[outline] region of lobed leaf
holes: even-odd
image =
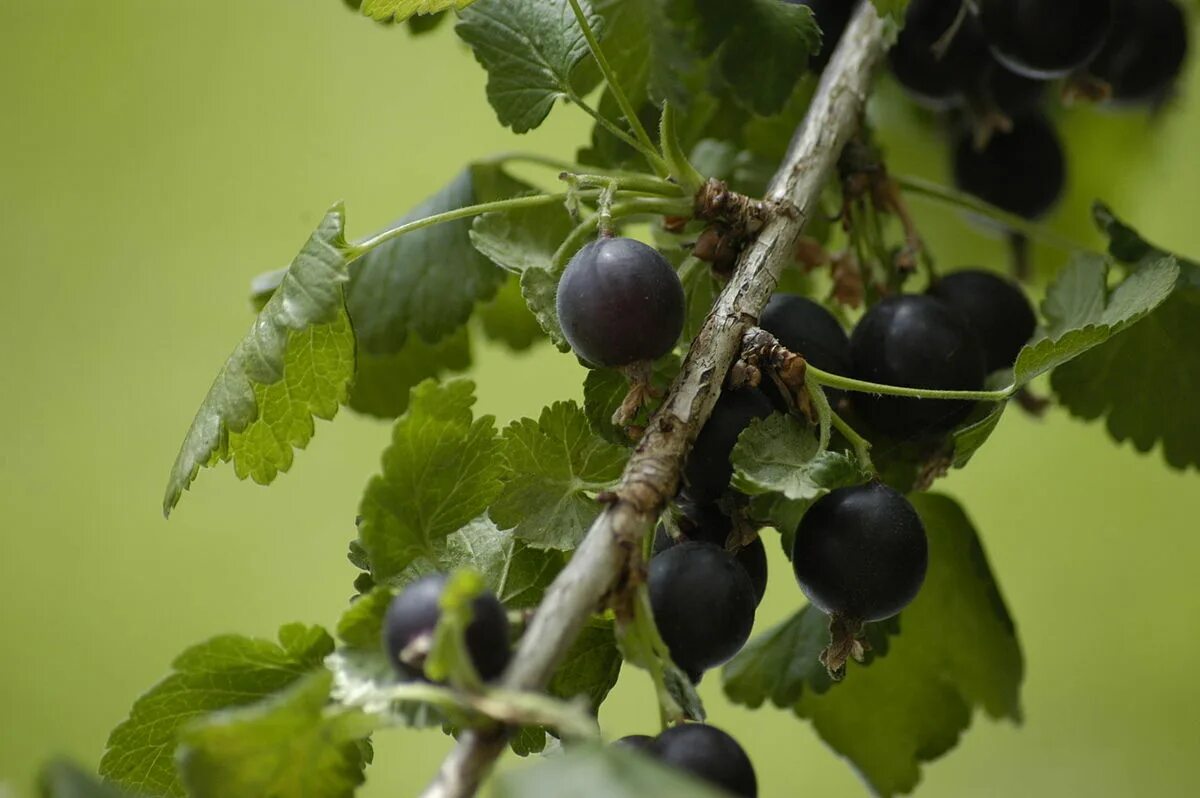
[[[546,337],[537,319],[528,308],[521,293],[519,278],[510,274],[493,299],[479,307],[477,312],[481,323],[481,329],[487,338],[501,343],[514,352],[525,351]]]
[[[491,416],[473,419],[474,385],[470,381],[457,380],[441,385],[427,381],[413,389],[408,410],[394,423],[391,446],[383,453],[381,473],[370,480],[362,498],[358,541],[376,583],[390,581],[421,557],[436,558],[443,539],[481,514],[500,491],[503,466],[500,457],[500,445]]]
[[[163,504],[164,515],[169,515],[202,466],[232,460],[237,475],[266,485],[292,465],[294,448],[304,448],[314,433],[314,418],[331,419],[345,400],[354,368],[355,337],[345,305],[345,285],[348,280],[348,248],[344,236],[344,212],[340,203],[328,212],[285,273],[278,288],[264,306],[247,336],[240,342],[216,376],[188,431],[170,473]]]
[[[430,344],[416,336],[410,336],[400,350],[393,354],[375,355],[360,349],[356,358],[357,366],[347,405],[358,412],[382,418],[395,419],[407,409],[412,388],[427,379],[439,377],[448,372],[459,372],[468,369],[471,364],[470,338],[466,327],[460,327],[435,344]]]
[[[359,7],[362,14],[380,22],[404,21],[415,15],[431,15],[451,9],[461,10],[476,0],[361,0]]]
[[[71,762],[64,760],[57,760],[49,763],[42,768],[38,776],[38,795],[42,798],[131,798],[131,794],[103,782],[93,775]]]
[[[128,718],[112,731],[98,771],[108,781],[138,793],[162,796],[180,796],[185,793],[176,773],[174,758],[180,731],[189,722],[216,711],[250,705],[293,684],[307,674],[321,667],[322,660],[333,651],[333,641],[322,628],[293,624],[279,629],[279,643],[234,635],[219,636],[185,650],[172,664],[173,673],[136,700]]]
[[[508,477],[499,495],[490,507],[489,514],[500,528],[513,530],[513,535],[537,548],[573,549],[581,541],[600,508],[592,495],[612,486],[619,478],[628,452],[605,441],[590,430],[585,413],[573,402],[558,402],[544,409],[538,420],[520,419],[504,430],[504,457],[508,466]]]
[[[593,5],[597,14],[604,19],[602,43],[606,56],[622,89],[636,109],[648,101],[659,104],[667,100],[684,108],[691,99],[685,80],[698,68],[697,58],[686,45],[684,34],[668,12],[671,0],[594,0]]]

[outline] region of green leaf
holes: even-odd
[[[194,723],[182,732],[178,761],[181,778],[192,798],[349,798],[365,779],[363,772],[368,760],[365,740],[375,723],[363,713],[327,708],[333,675],[324,670],[308,675],[286,691],[253,705],[216,713]]]
[[[708,264],[690,255],[679,268],[679,275],[684,289],[686,313],[684,327],[680,337],[681,341],[691,343],[707,318],[721,289]]]
[[[355,376],[350,391],[348,405],[356,411],[382,418],[395,418],[404,412],[408,405],[411,389],[425,379],[438,377],[446,373],[466,370],[471,364],[470,338],[466,328],[461,327],[434,345],[412,335],[397,353],[385,355],[375,355],[359,349]]]
[[[1007,406],[1007,402],[999,403],[980,403],[969,418],[952,432],[950,438],[953,449],[953,465],[957,468],[963,468],[968,464],[978,450],[987,441],[998,425]]]
[[[550,695],[566,700],[573,699],[580,696],[585,697],[592,712],[597,711],[617,681],[623,660],[617,645],[612,622],[592,617],[569,649],[552,677],[547,689]]]
[[[684,107],[691,99],[686,80],[696,69],[696,59],[686,46],[684,34],[669,17],[667,8],[671,0],[594,0],[593,7],[604,20],[604,32],[601,45],[622,89],[636,108],[640,108],[647,100],[657,104],[666,100]]]
[[[377,21],[386,22],[393,21],[398,22],[406,20],[415,15],[426,15],[435,14],[450,9],[461,10],[476,0],[362,0],[360,7],[361,13]]]
[[[872,0],[877,11],[881,17],[889,17],[897,23],[903,23],[906,10],[910,0]]]
[[[390,580],[420,557],[437,558],[438,543],[479,515],[500,491],[503,468],[493,417],[487,416],[473,420],[474,386],[470,381],[457,380],[441,385],[428,380],[413,389],[409,408],[393,427],[392,442],[383,455],[382,472],[369,481],[360,506],[359,542],[369,561],[372,575],[377,584]]]
[[[558,402],[544,409],[538,420],[522,419],[511,424],[503,433],[505,458],[509,474],[502,491],[490,508],[490,514],[500,528],[513,530],[515,536],[538,548],[573,549],[581,540],[601,508],[591,495],[611,487],[619,478],[628,453],[620,447],[608,443],[591,431],[584,413],[574,402]]]
[[[754,419],[740,435],[732,453],[734,469],[733,486],[750,495],[777,493],[790,500],[811,502],[840,486],[864,481],[866,476],[851,456],[833,451],[818,452],[818,439],[810,427],[791,415],[774,413],[764,419]]]
[[[613,369],[596,368],[588,371],[584,384],[584,411],[592,430],[611,443],[627,447],[634,445],[627,433],[612,423],[613,416],[629,392],[629,382],[621,372]],[[651,384],[663,397],[679,370],[681,362],[677,355],[671,353],[654,362],[651,377]],[[643,425],[648,422],[649,416],[661,403],[661,398],[655,398],[634,418],[634,423]]]
[[[494,782],[492,795],[496,798],[561,798],[568,784],[572,798],[717,798],[726,794],[677,770],[668,768],[642,753],[611,746],[578,746],[562,756],[542,758],[536,766],[511,770],[498,774]]]
[[[546,117],[556,100],[586,91],[586,87],[575,87],[572,82],[572,72],[589,52],[586,41],[567,0],[480,0],[461,13],[456,32],[473,50],[477,60],[488,73],[487,96],[501,123],[518,134],[537,128]],[[602,20],[592,9],[588,0],[579,0],[589,24],[598,35],[602,32]]]
[[[1139,321],[1165,302],[1176,286],[1180,273],[1178,264],[1173,257],[1160,258],[1133,272],[1109,294],[1105,286],[1108,264],[1101,255],[1078,255],[1049,289],[1042,308],[1049,322],[1046,336],[1021,349],[1014,367],[1014,378],[1017,385],[1024,385],[1036,377],[1068,362]]]
[[[473,601],[487,590],[483,577],[472,569],[462,568],[450,573],[439,600],[440,614],[435,631],[433,643],[424,665],[426,676],[435,683],[444,683],[470,690],[479,690],[482,686],[482,680],[475,669],[471,656],[466,647],[466,631],[474,617]]]
[[[797,652],[810,656],[812,630],[804,638],[802,627],[776,633],[776,645],[785,650],[770,651],[770,645],[754,643],[727,667],[727,691],[733,699],[754,705],[766,698],[798,699],[791,705],[797,716],[809,719],[826,743],[849,760],[877,794],[887,796],[909,792],[919,781],[921,763],[937,758],[953,747],[970,723],[974,707],[982,707],[990,717],[1020,720],[1019,690],[1024,665],[1013,625],[975,530],[957,503],[948,497],[923,493],[909,497],[924,521],[929,543],[929,570],[920,594],[899,618],[900,633],[888,639],[887,651],[864,667],[851,664],[844,680],[822,691],[792,682],[772,682],[777,677],[769,662],[782,662]],[[756,684],[747,677],[755,672],[763,679]],[[793,620],[801,627],[813,619]]]
[[[1143,321],[1073,361],[1054,370],[1050,383],[1059,401],[1074,415],[1089,420],[1104,418],[1108,432],[1116,441],[1130,441],[1138,451],[1148,452],[1159,444],[1167,464],[1176,469],[1200,468],[1200,422],[1195,405],[1200,391],[1200,289],[1181,288]]]
[[[520,283],[521,293],[528,308],[550,340],[559,351],[566,352],[570,349],[557,318],[556,303],[558,276],[541,269],[529,269],[521,274]]]
[[[233,635],[219,636],[188,649],[172,663],[173,673],[136,700],[128,719],[112,730],[98,771],[107,780],[139,793],[166,796],[184,795],[173,764],[179,730],[190,721],[214,711],[248,705],[285,688],[321,666],[322,661],[333,649],[333,641],[322,628],[293,624],[280,628],[279,643]]]
[[[394,593],[391,589],[384,586],[377,586],[368,593],[354,599],[348,609],[342,614],[337,626],[337,637],[348,647],[374,651],[381,649],[382,631],[383,620]]]
[[[478,301],[492,297],[505,278],[503,272],[475,250],[470,241],[471,219],[461,219],[418,229],[376,247],[357,261],[346,298],[361,350],[376,355],[390,355],[401,351],[413,332],[432,344],[452,334],[466,322]],[[397,225],[467,206],[525,194],[531,187],[513,179],[493,163],[472,164],[438,192],[401,219]]]
[[[42,798],[131,798],[130,794],[101,781],[90,773],[71,762],[63,760],[57,760],[49,763],[42,768],[38,777],[38,795]]]
[[[538,206],[500,213],[489,213],[477,217],[471,225],[470,240],[475,249],[498,266],[508,271],[520,274],[531,269],[540,269],[550,273],[557,271],[553,263],[553,256],[560,245],[572,230],[574,224],[564,204]]]
[[[346,312],[344,286],[349,278],[343,207],[339,204],[330,210],[289,267],[278,288],[260,312],[252,328],[223,365],[195,416],[172,468],[163,503],[164,514],[168,516],[201,467],[232,459],[237,476],[266,484],[292,465],[293,449],[306,447],[314,432],[314,417],[330,420],[346,397],[354,366],[355,337]]]
[[[396,672],[379,645],[371,649],[341,648],[326,659],[326,666],[333,678],[330,694],[332,700],[341,707],[358,709],[374,717],[377,726],[395,726],[407,728],[444,727],[448,722],[447,715],[431,703],[411,700],[401,701],[394,700],[394,692],[398,684]]]
[[[518,277],[510,275],[503,284],[493,299],[480,306],[477,312],[485,337],[503,344],[513,351],[519,352],[527,350],[536,343],[544,339],[545,335],[536,318],[527,307],[523,298]]]

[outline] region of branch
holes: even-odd
[[[601,513],[563,571],[551,585],[523,637],[502,685],[519,690],[542,689],[590,615],[601,608],[604,598],[624,572],[630,556],[675,492],[686,454],[716,402],[724,380],[739,351],[744,331],[752,326],[771,295],[808,219],[812,216],[844,146],[858,127],[874,69],[885,51],[883,26],[870,2],[863,2],[826,69],[811,106],[770,186],[766,198],[776,210],[752,244],[743,253],[734,272],[696,338],[667,397],[629,461],[607,508]],[[466,730],[422,798],[470,798],[506,744],[502,729]]]

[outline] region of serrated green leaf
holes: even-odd
[[[1068,362],[1139,321],[1165,302],[1178,283],[1180,272],[1178,264],[1173,257],[1164,257],[1148,263],[1131,274],[1108,295],[1104,283],[1108,265],[1100,255],[1083,255],[1078,257],[1048,291],[1043,307],[1050,320],[1048,335],[1024,347],[1019,354],[1013,370],[1016,384],[1023,385],[1040,375]]]
[[[687,90],[685,78],[693,73],[697,66],[695,57],[687,48],[684,34],[666,12],[669,0],[594,0],[593,7],[604,20],[604,32],[601,45],[622,89],[636,109],[648,100],[658,104],[666,100],[683,107],[689,102],[691,93]]]
[[[567,652],[547,687],[550,695],[566,700],[584,696],[593,712],[597,711],[617,681],[623,660],[617,645],[612,622],[594,618],[589,620]]]
[[[500,456],[500,445],[491,415],[473,420],[474,386],[470,381],[457,380],[441,385],[428,380],[413,389],[409,408],[393,427],[392,442],[382,457],[382,473],[369,480],[360,507],[359,543],[369,559],[372,575],[377,584],[390,580],[422,556],[436,558],[438,543],[479,515],[499,492],[503,466]]]
[[[613,416],[629,392],[629,382],[623,374],[613,369],[596,368],[588,371],[584,384],[584,412],[593,430],[607,441],[628,448],[634,443],[626,432],[612,423]],[[677,355],[671,353],[654,362],[651,377],[651,384],[663,397],[679,370],[681,362]],[[634,418],[634,424],[646,424],[650,415],[661,403],[661,398],[653,398]]]
[[[463,9],[476,0],[362,0],[360,7],[361,13],[377,21],[404,21],[415,15],[431,15],[450,9]]]
[[[777,494],[791,501],[812,502],[839,486],[863,482],[866,476],[853,458],[843,453],[830,451],[819,452],[818,440],[812,429],[793,416],[775,413],[764,419],[754,419],[740,435],[731,457],[734,467],[733,486],[747,495]]]
[[[346,299],[361,350],[374,355],[390,355],[401,351],[412,333],[433,344],[461,328],[478,302],[492,297],[506,277],[470,244],[471,220],[463,219],[418,229],[376,247],[356,262]],[[513,179],[492,163],[472,164],[439,191],[398,221],[397,225],[467,206],[526,193],[531,187]]]
[[[527,307],[534,316],[543,331],[559,351],[566,352],[570,349],[557,318],[556,303],[558,276],[541,269],[529,269],[521,274],[520,289]]]
[[[498,498],[492,503],[489,512],[499,527],[512,530],[515,536],[538,548],[573,549],[581,540],[601,508],[592,495],[612,486],[620,476],[628,451],[603,440],[590,429],[584,412],[573,402],[558,402],[544,409],[538,420],[520,419],[504,430],[504,457],[508,466],[508,477]]]
[[[518,134],[537,128],[546,117],[556,100],[586,91],[586,87],[575,87],[572,82],[572,73],[588,53],[587,43],[567,0],[479,0],[461,13],[456,32],[472,49],[477,60],[488,73],[487,96],[501,123]],[[587,0],[578,0],[593,30],[601,34],[603,22]]]
[[[493,787],[494,798],[561,798],[568,784],[572,798],[718,798],[726,794],[678,770],[670,769],[641,753],[612,746],[578,746],[562,756],[542,759],[536,766],[511,770],[497,775]]]
[[[929,543],[929,570],[920,594],[900,617],[900,634],[890,638],[888,652],[862,668],[852,663],[844,680],[823,693],[805,689],[793,709],[798,716],[809,719],[825,742],[850,761],[877,794],[887,796],[909,792],[919,781],[921,763],[933,760],[953,747],[970,723],[974,707],[981,707],[991,717],[1020,721],[1019,687],[1023,676],[1023,661],[1015,630],[974,528],[956,501],[934,493],[909,496],[925,524]]]
[[[139,793],[163,796],[180,796],[185,793],[175,771],[174,758],[179,730],[190,721],[215,711],[248,705],[284,689],[321,665],[323,659],[333,650],[333,641],[322,628],[293,624],[280,628],[278,643],[235,635],[219,636],[188,649],[172,663],[173,673],[136,700],[128,719],[119,724],[110,735],[98,772],[107,780]]]
[[[950,438],[953,449],[953,465],[957,468],[964,468],[995,430],[999,423],[1007,406],[1006,402],[988,404],[980,403],[969,418],[952,432]]]
[[[1167,464],[1176,469],[1200,468],[1200,422],[1195,405],[1200,392],[1200,316],[1200,290],[1181,288],[1143,321],[1069,363],[1060,366],[1051,374],[1051,385],[1060,402],[1074,415],[1089,420],[1104,418],[1108,432],[1116,441],[1130,441],[1138,451],[1147,452],[1159,444]]]
[[[513,351],[519,352],[524,351],[545,338],[545,334],[537,320],[527,306],[521,292],[519,278],[510,274],[493,299],[479,306],[477,313],[486,338],[502,343]]]
[[[363,743],[375,724],[368,716],[353,710],[327,709],[333,675],[323,669],[306,676],[284,692],[247,707],[215,713],[192,724],[182,732],[178,761],[181,778],[192,798],[349,798],[363,781],[367,760]]]
[[[349,647],[370,650],[377,650],[381,649],[383,619],[394,594],[392,590],[384,586],[377,586],[368,593],[355,599],[339,620],[336,630],[338,638]]]
[[[340,204],[329,211],[289,267],[278,289],[264,306],[252,328],[223,365],[192,422],[171,471],[163,504],[164,514],[168,516],[201,467],[232,459],[237,476],[266,484],[291,466],[294,448],[304,448],[314,434],[314,418],[331,419],[345,399],[354,368],[355,335],[346,311],[344,287],[349,278],[343,209]]]
[[[426,379],[439,377],[447,373],[464,371],[471,366],[470,338],[466,327],[460,327],[445,338],[432,345],[417,336],[411,336],[397,353],[386,355],[376,355],[360,350],[357,355],[355,377],[350,389],[348,405],[356,411],[382,418],[395,418],[404,412],[408,405],[411,389]]]
[[[552,274],[556,270],[552,261],[555,252],[575,226],[564,204],[531,207],[503,213],[490,213],[477,217],[471,225],[470,240],[474,247],[497,266],[520,275],[529,269],[540,269]]]
[[[89,772],[69,761],[60,760],[49,763],[42,768],[38,777],[38,795],[42,798],[132,798],[131,794],[103,782]]]

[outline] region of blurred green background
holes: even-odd
[[[0,496],[0,794],[27,795],[38,763],[61,752],[95,766],[108,731],[184,646],[225,630],[269,636],[285,620],[333,623],[351,591],[352,569],[344,558],[357,500],[386,440],[387,425],[343,414],[269,491],[236,481],[229,468],[205,472],[168,524],[158,510],[165,478],[183,432],[216,369],[248,326],[247,279],[289,260],[331,201],[346,199],[352,235],[371,231],[443,184],[467,158],[517,146],[568,156],[587,131],[583,115],[560,107],[543,129],[520,140],[499,128],[483,98],[484,74],[447,31],[418,40],[354,17],[336,0],[125,0],[34,3],[0,1],[0,238],[3,253]],[[1200,484],[1195,473],[1178,474],[1058,412],[1038,423],[1013,411],[971,468],[939,486],[960,496],[980,528],[1024,641],[1026,723],[1020,729],[979,718],[953,754],[926,769],[923,796],[1193,795],[1200,772],[1200,637],[1195,634],[1200,598],[1193,576],[1200,553]],[[1200,103],[1187,100],[1157,120],[1080,110],[1069,115],[1076,191],[1059,216],[1062,226],[1084,236],[1087,200],[1100,193],[1160,244],[1200,255],[1195,186],[1200,184]],[[740,738],[756,759],[765,796],[865,794],[851,769],[825,749],[810,727],[775,709],[754,713],[727,706],[713,677],[703,687],[712,719]],[[582,372],[572,359],[541,348],[523,357],[477,344],[479,409],[507,422],[554,398],[579,396]],[[365,797],[414,795],[449,744],[439,733],[380,734]],[[996,259],[1001,248],[944,209],[919,203],[915,208],[944,265]],[[943,150],[906,115],[886,110],[893,169],[943,178]],[[656,720],[649,680],[629,669],[602,716],[610,736],[650,729]],[[774,577],[758,620],[762,629],[796,607],[801,597],[772,544]]]

